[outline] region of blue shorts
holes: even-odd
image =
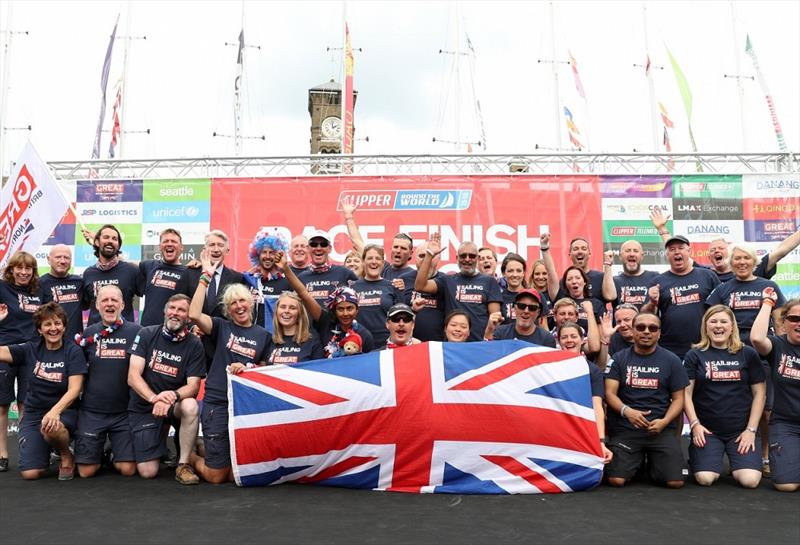
[[[205,449],[205,465],[213,469],[226,469],[231,466],[229,432],[228,434],[228,409],[227,404],[212,403],[205,401],[203,405],[201,419]]]
[[[47,469],[50,465],[50,459],[51,447],[42,434],[40,429],[42,420],[46,412],[26,410],[20,424],[19,435],[19,467],[20,471],[36,469]],[[68,431],[70,436],[74,435],[78,417],[76,409],[67,409],[61,413],[60,419]]]
[[[776,484],[789,484],[800,483],[800,424],[779,421],[769,423],[769,458],[772,482]]]
[[[98,464],[102,463],[104,447],[106,438],[110,436],[111,450],[115,461],[124,462],[134,461],[133,439],[131,434],[127,412],[106,414],[82,409],[78,413],[77,429],[75,437],[75,452],[76,462],[80,464]]]
[[[774,388],[772,376],[772,370],[768,362],[762,359],[762,364],[766,378],[766,392],[765,411],[771,411],[773,407],[774,401]]]
[[[166,439],[172,419],[172,407],[167,418],[157,418],[151,413],[144,413],[128,412],[128,420],[133,439],[134,458],[137,463],[158,460],[167,454]]]
[[[721,474],[723,470],[723,456],[727,454],[732,472],[742,469],[751,469],[761,471],[762,464],[760,446],[760,435],[756,433],[755,444],[755,449],[745,454],[739,454],[737,450],[738,445],[735,441],[739,434],[731,436],[705,435],[706,443],[704,447],[696,447],[692,441],[689,447],[689,463],[692,473],[706,471]]]
[[[0,406],[5,406],[9,405],[16,400],[20,402],[24,401],[27,390],[27,375],[24,368],[16,365],[12,366],[6,363],[0,363]],[[15,395],[15,380],[17,384],[17,392]]]

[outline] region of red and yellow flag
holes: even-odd
[[[354,56],[351,43],[348,25],[345,23],[344,69],[343,108],[343,117],[342,154],[353,154],[354,114],[354,86],[353,82],[354,66]]]

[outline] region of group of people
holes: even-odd
[[[446,275],[437,269],[443,249],[437,232],[418,245],[404,232],[393,237],[390,250],[363,241],[355,220],[355,207],[344,205],[344,218],[353,248],[341,266],[330,261],[333,240],[323,230],[289,240],[276,229],[261,229],[248,248],[252,269],[241,273],[225,265],[230,240],[221,230],[209,231],[199,259],[181,265],[182,239],[175,228],[160,233],[160,258],[133,264],[120,259],[122,236],[113,224],[85,234],[98,260],[81,275],[71,274],[70,248],[55,245],[48,256],[50,272],[39,277],[35,257],[20,251],[9,260],[0,287],[0,472],[8,469],[7,426],[9,404],[17,397],[21,415],[19,465],[23,478],[35,479],[47,474],[53,453],[59,458],[58,478],[91,477],[105,464],[124,474],[155,478],[167,451],[167,431],[174,426],[178,456],[175,479],[182,484],[221,483],[232,479],[228,423],[227,374],[237,374],[258,365],[291,365],[320,358],[338,358],[429,341],[474,342],[515,339],[585,355],[608,484],[621,487],[641,472],[673,489],[682,487],[687,473],[680,441],[684,413],[690,429],[689,469],[698,483],[709,486],[722,475],[725,455],[735,480],[745,488],[756,487],[767,470],[778,490],[800,489],[800,299],[786,301],[771,277],[777,262],[800,244],[800,232],[793,234],[761,259],[747,243],[711,242],[708,267],[693,262],[688,238],[667,232],[665,218],[656,212],[652,219],[664,241],[669,269],[662,273],[644,270],[642,245],[631,239],[618,249],[623,272],[613,275],[614,251],[603,253],[603,271],[590,269],[590,242],[580,237],[569,243],[570,266],[559,276],[550,249],[550,234],[540,236],[541,258],[529,266],[524,256],[509,252],[499,264],[495,250],[466,241],[456,248],[458,272]],[[138,295],[143,301],[138,323],[134,321],[133,302]],[[85,327],[82,313],[90,310]]]

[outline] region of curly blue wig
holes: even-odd
[[[286,237],[281,234],[276,228],[262,228],[256,235],[253,241],[249,246],[248,253],[249,259],[252,265],[257,266],[259,263],[259,258],[260,254],[265,248],[269,248],[275,251],[288,252],[289,242]]]

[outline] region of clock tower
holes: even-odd
[[[341,154],[343,123],[341,118],[342,112],[342,95],[341,84],[331,80],[309,89],[308,96],[308,109],[311,119],[310,154]],[[354,107],[358,92],[354,91]]]

